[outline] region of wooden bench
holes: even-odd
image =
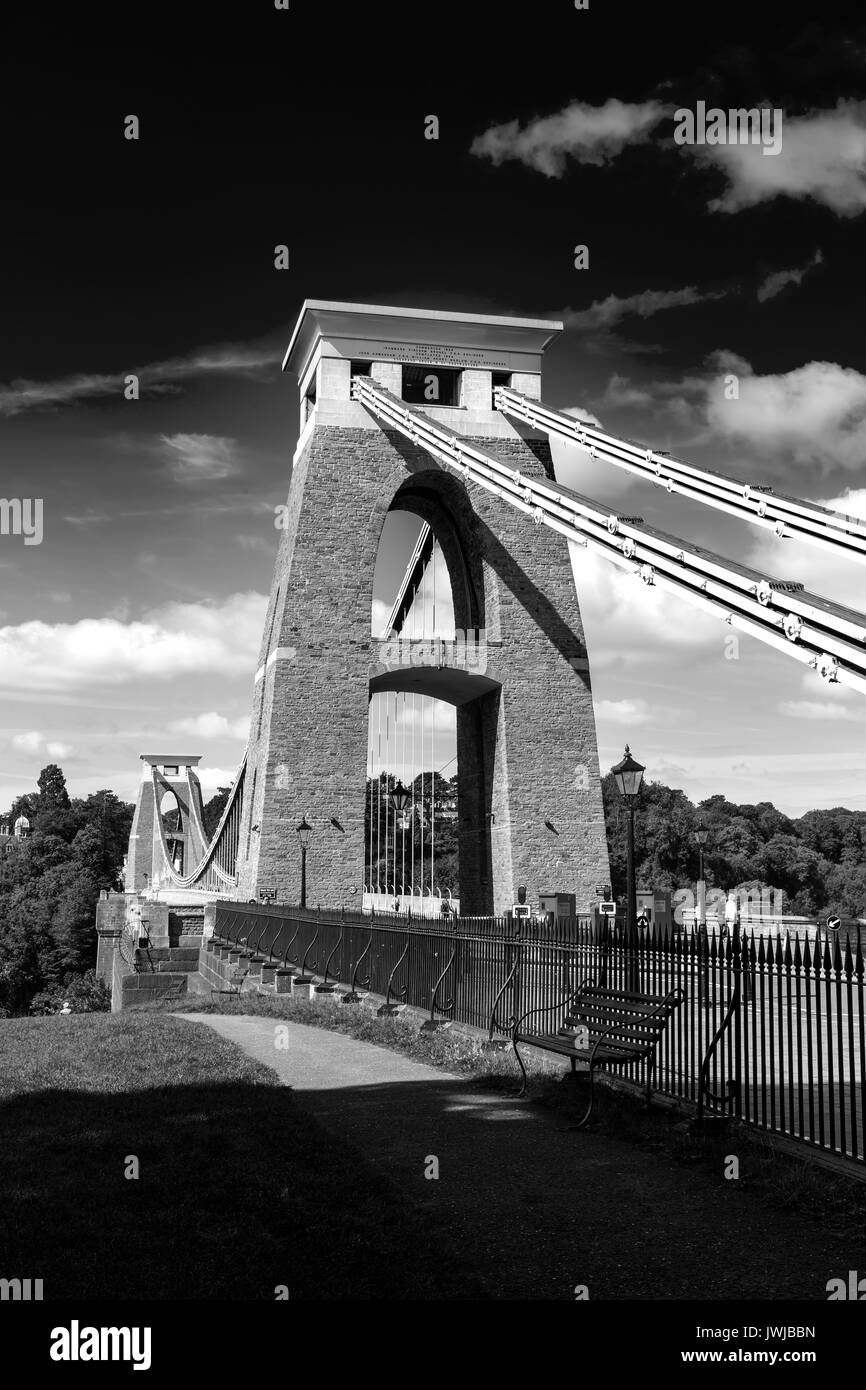
[[[249,963],[239,963],[223,988],[211,987],[211,993],[212,1001],[215,995],[227,995],[240,997],[242,985],[249,971]]]
[[[580,1129],[589,1120],[594,1104],[594,1072],[597,1067],[624,1066],[650,1059],[646,1091],[649,1102],[657,1046],[673,1013],[685,1000],[684,989],[678,988],[665,995],[655,995],[596,985],[587,980],[573,993],[553,1005],[527,1011],[515,1022],[512,1033],[512,1045],[522,1073],[521,1096],[526,1090],[526,1071],[518,1049],[519,1044],[531,1045],[569,1058],[574,1073],[578,1059],[589,1063],[590,1084],[588,1108],[580,1121],[570,1128]],[[526,1020],[541,1014],[548,1015],[564,1009],[564,1021],[556,1032],[535,1032],[526,1026]]]

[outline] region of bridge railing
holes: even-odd
[[[799,933],[669,933],[651,928],[630,945],[621,919],[599,925],[588,917],[532,923],[493,918],[420,919],[347,910],[220,902],[216,908],[215,936],[223,942],[321,977],[327,964],[330,980],[426,1010],[432,1021],[465,1023],[486,1031],[489,1039],[507,1041],[515,1018],[529,1009],[551,1008],[551,1027],[558,1026],[557,1006],[585,980],[660,994],[681,988],[685,997],[658,1047],[653,1083],[657,1090],[683,1101],[719,1109],[754,1126],[865,1163],[863,1096],[866,1079],[866,997],[863,938]],[[643,1084],[647,1079],[644,1063],[629,1074]]]

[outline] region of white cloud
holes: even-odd
[[[710,356],[705,370],[674,382],[659,381],[633,391],[625,377],[613,376],[607,391],[611,404],[656,405],[703,434],[703,442],[713,439],[774,461],[777,470],[791,474],[793,464],[806,466],[813,481],[817,465],[825,471],[836,468],[860,472],[866,459],[866,374],[828,361],[813,361],[784,373],[757,374],[744,357],[723,348]],[[738,397],[729,399],[728,380],[736,377]]]
[[[34,753],[38,752],[43,742],[43,737],[38,731],[30,731],[24,733],[18,734],[13,737],[11,742],[14,749],[18,751],[29,753]]]
[[[46,743],[46,752],[52,756],[58,758],[65,758],[71,756],[74,750],[72,746],[63,742],[57,741],[50,741]]]
[[[840,683],[826,685],[817,677],[815,672],[806,669],[801,676],[800,684],[803,691],[807,696],[813,696],[817,688],[821,689],[822,697],[829,702],[857,702],[863,699],[862,695],[851,687]],[[816,681],[820,681],[820,687],[816,687]]]
[[[141,388],[151,393],[179,389],[178,383],[203,376],[256,376],[267,368],[278,369],[280,359],[277,352],[262,344],[248,345],[233,345],[195,350],[186,357],[170,359],[136,368],[124,368],[113,373],[96,372],[76,374],[44,382],[22,379],[13,380],[8,386],[0,386],[0,415],[12,416],[32,409],[53,409],[107,396],[122,398],[126,375],[138,375]]]
[[[414,705],[406,701],[398,693],[397,700],[395,725],[397,729],[410,733],[414,731],[429,734],[432,729],[438,733],[443,732],[454,734],[456,730],[456,708],[446,702],[424,700]],[[394,697],[386,694],[382,697],[387,701],[392,701]]]
[[[594,301],[588,308],[580,310],[566,309],[561,315],[567,327],[585,330],[606,330],[631,317],[647,319],[661,312],[724,298],[730,292],[725,290],[703,291],[694,286],[687,286],[680,289],[668,290],[646,290],[623,298],[612,293],[602,300]]]
[[[643,584],[637,575],[613,565],[602,556],[569,543],[573,569],[593,667],[597,669],[615,664],[657,668],[659,660],[690,660],[701,651],[722,650],[724,636],[730,631],[721,620],[682,599],[669,590]]]
[[[237,457],[237,441],[231,438],[199,434],[180,433],[170,436],[159,436],[169,470],[176,481],[183,483],[217,480],[240,472],[240,463]]]
[[[575,101],[559,112],[530,120],[522,130],[517,120],[493,126],[474,139],[469,152],[480,157],[488,158],[497,166],[508,160],[516,160],[548,177],[559,178],[564,174],[568,156],[582,164],[603,165],[616,157],[626,146],[643,143],[665,114],[665,106],[655,101],[633,104],[611,98],[598,107]]]
[[[234,720],[230,720],[217,712],[213,711],[173,721],[168,726],[170,731],[204,739],[228,738],[246,741],[249,735],[250,717],[246,715]]]
[[[808,273],[823,262],[823,257],[820,250],[816,250],[813,258],[801,267],[778,271],[767,276],[758,288],[756,293],[758,301],[763,302],[775,297],[791,284],[799,285]]]
[[[861,721],[866,718],[866,702],[860,707],[849,706],[829,701],[815,701],[809,700],[795,701],[780,701],[778,708],[782,714],[792,718],[816,721]]]
[[[205,800],[209,799],[219,788],[233,785],[238,769],[234,768],[230,769],[215,767],[198,766],[195,770],[199,780]]]
[[[731,630],[718,618],[659,586],[644,586],[637,576],[614,566],[588,549],[570,546],[573,569],[594,670],[639,667],[658,672],[660,662],[700,661],[702,653],[721,652]],[[818,547],[788,539],[780,540],[771,532],[750,528],[743,534],[747,549],[741,562],[769,578],[791,579],[803,583],[806,590],[850,607],[857,612],[866,611],[863,566]],[[821,717],[804,707],[819,702],[863,699],[845,686],[827,686],[814,671],[802,674],[803,707],[797,717]],[[815,500],[831,510],[866,518],[866,488]],[[564,471],[557,467],[557,476],[567,482]]]
[[[28,731],[13,736],[11,743],[13,748],[17,751],[32,755],[36,754],[42,751],[55,758],[63,758],[71,756],[74,751],[72,746],[63,742],[51,740],[46,741],[41,733],[37,731]]]
[[[601,429],[603,428],[602,423],[592,412],[580,406],[564,407],[562,413],[573,417],[588,425]]]
[[[866,210],[866,102],[840,101],[834,110],[817,111],[798,117],[782,117],[782,148],[777,155],[765,155],[760,144],[683,145],[698,161],[720,168],[729,183],[725,193],[708,204],[709,210],[733,213],[782,196],[798,199],[811,199],[843,217],[854,217]]]
[[[78,514],[65,514],[63,518],[69,525],[84,527],[105,524],[113,519],[107,511],[89,508],[83,512]]]
[[[648,703],[641,699],[623,699],[619,700],[601,700],[596,702],[595,709],[597,719],[610,724],[635,726],[647,724],[653,720],[653,711]]]
[[[604,401],[615,407],[634,408],[650,408],[657,405],[657,397],[652,390],[632,385],[627,377],[614,373],[610,379],[604,393]]]
[[[27,622],[0,628],[0,691],[44,691],[79,690],[89,685],[120,686],[147,678],[167,682],[185,674],[209,673],[229,677],[254,672],[267,605],[266,596],[253,592],[233,594],[218,604],[173,602],[145,613],[141,620],[125,621],[110,617],[79,620],[72,623]]]
[[[866,456],[866,377],[855,369],[824,361],[814,361],[785,373],[756,375],[747,361],[730,352],[721,352],[715,357],[719,375],[705,383],[706,420],[715,436],[739,443],[747,442],[752,450],[765,455],[786,456],[797,463],[829,465],[861,470]],[[720,377],[733,372],[739,379],[739,400],[726,400]]]

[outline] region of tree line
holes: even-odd
[[[833,911],[848,917],[866,916],[866,812],[838,808],[811,810],[793,819],[768,802],[737,804],[717,793],[695,805],[681,791],[653,781],[641,789],[635,820],[635,854],[637,887],[674,890],[694,886],[699,874],[699,852],[694,832],[701,826],[709,832],[703,856],[707,888],[783,892],[785,912],[810,916]],[[627,816],[612,774],[606,775],[602,783],[613,892],[618,896],[626,894]]]
[[[18,798],[2,818],[10,826],[21,813],[30,820],[30,835],[23,839],[5,838],[0,856],[0,1017],[58,1010],[67,997],[75,1010],[107,1006],[107,994],[94,979],[96,903],[102,890],[122,889],[122,870],[134,808],[106,788],[82,798],[70,798],[61,767],[51,763],[41,771],[36,790]],[[707,887],[782,891],[786,911],[811,916],[835,911],[844,917],[866,916],[866,812],[835,808],[789,818],[769,801],[742,805],[715,794],[696,805],[682,791],[651,781],[642,788],[636,816],[636,874],[639,887],[674,890],[694,886],[700,867],[695,831],[702,825],[709,833],[703,856]],[[415,778],[413,803],[398,828],[394,858],[394,813],[389,801],[393,778],[368,782],[366,804],[367,874],[397,890],[405,856],[407,882],[414,854],[417,885],[423,850],[425,887],[429,888],[433,816],[435,820],[436,886],[459,896],[458,857],[457,778]],[[608,774],[602,784],[613,894],[623,896],[626,888],[626,815],[612,775]],[[229,789],[221,788],[203,807],[208,835],[216,828]]]

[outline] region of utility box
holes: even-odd
[[[652,928],[655,934],[669,935],[672,929],[671,894],[669,890],[639,890],[636,894],[637,915],[639,929],[643,928],[641,918],[646,918],[646,928]]]
[[[576,895],[572,893],[548,893],[539,895],[540,910],[543,914],[551,915],[557,920],[563,918],[572,918],[576,916]]]

